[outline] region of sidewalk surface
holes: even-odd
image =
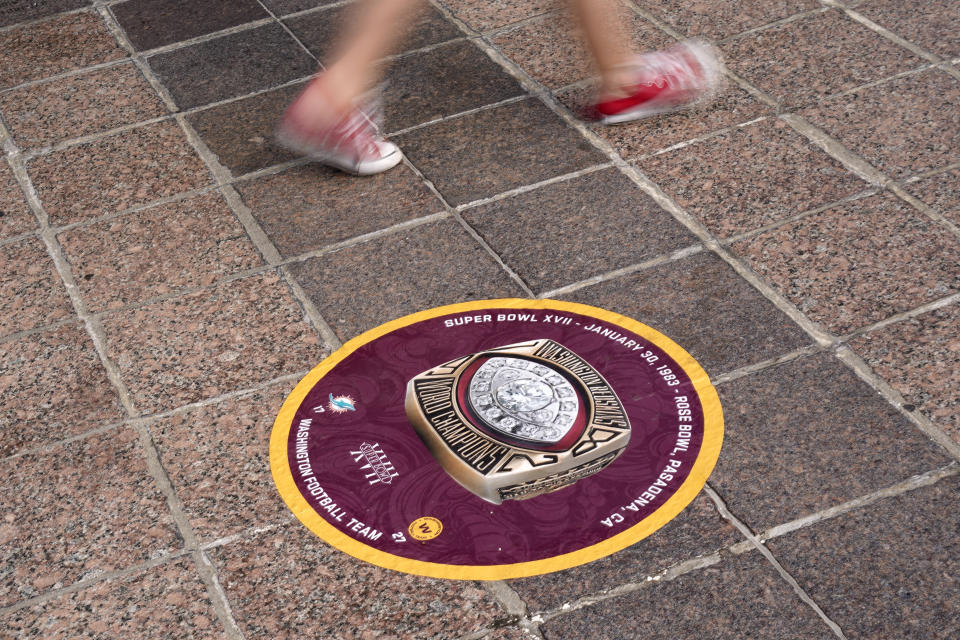
[[[588,94],[589,66],[562,14],[548,0],[441,0],[426,12],[390,70],[386,128],[407,154],[403,166],[362,180],[302,162],[271,145],[272,124],[329,48],[345,3],[316,0],[0,0],[0,395],[0,638],[359,638],[957,639],[960,630],[960,4],[952,0],[688,0],[638,0],[631,6],[636,42],[653,49],[689,35],[717,41],[731,71],[728,91],[709,109],[607,129],[584,125],[573,114]],[[707,369],[719,392],[727,421],[724,449],[706,489],[680,516],[650,538],[603,560],[547,576],[493,583],[429,580],[379,569],[330,548],[293,518],[274,489],[266,457],[269,434],[281,401],[305,373],[346,340],[393,318],[442,304],[497,297],[547,297],[588,303],[631,316],[675,339]]]

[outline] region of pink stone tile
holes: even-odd
[[[856,352],[860,353],[879,375],[904,396],[906,403],[914,405],[935,423],[946,431],[956,442],[960,443],[960,338],[957,330],[960,325],[960,306],[954,304],[861,336],[850,343]]]
[[[166,410],[238,389],[248,388],[279,376],[304,370],[319,362],[327,355],[316,333],[305,320],[303,311],[279,276],[268,273],[223,283],[186,295],[111,314],[103,319],[109,355],[117,364],[139,410],[150,413]]]
[[[105,25],[99,15],[91,11],[57,17],[0,33],[0,88],[11,87],[27,81],[46,77],[66,71],[122,58],[125,54]]]
[[[133,430],[122,428],[113,431],[0,462],[0,513],[4,514],[0,532],[0,606],[72,584],[96,573],[122,569],[175,549],[180,543],[163,497],[148,474],[145,455]]]
[[[955,170],[924,179],[905,187],[911,192],[955,224],[960,225],[960,170]]]
[[[203,583],[197,574],[195,564],[189,559],[183,558],[131,575],[100,582],[80,590],[0,616],[0,623],[18,638],[42,638],[46,640],[123,640],[129,638],[176,638],[180,640],[211,640],[228,638],[217,618]]]
[[[879,169],[894,178],[901,178],[951,164],[960,158],[960,111],[956,107],[960,102],[960,81],[939,70],[932,69],[826,100],[817,106],[798,112]]]
[[[33,230],[37,227],[36,219],[27,204],[22,189],[16,180],[12,170],[6,162],[0,161],[0,239],[6,238]]]
[[[50,145],[65,139],[75,138],[160,116],[167,112],[159,98],[136,67],[131,63],[81,74],[19,89],[0,95],[0,108],[18,146],[23,149]]]
[[[838,11],[828,11],[740,37],[721,45],[728,67],[760,89],[788,105],[805,104],[823,97],[920,66],[924,60]]]
[[[445,0],[444,4],[459,18],[475,29],[482,32],[504,26],[517,21],[552,10],[557,6],[553,0]]]
[[[595,74],[588,54],[583,44],[579,30],[565,13],[552,13],[534,19],[495,37],[492,42],[509,58],[515,62],[534,78],[546,86],[555,89],[578,81]],[[629,32],[632,42],[638,51],[663,48],[674,41],[638,15],[627,14],[625,9],[622,23]]]
[[[960,56],[960,5],[954,0],[870,0],[857,5],[857,11],[875,22],[928,51],[946,58]]]
[[[159,451],[160,457],[195,532],[203,542],[232,535],[253,527],[259,527],[289,520],[292,516],[278,494],[272,479],[267,445],[277,413],[294,383],[290,382],[271,386],[263,390],[173,415],[150,425],[150,429]]]
[[[34,236],[20,241],[0,246],[0,337],[54,322],[73,313],[73,308],[62,281],[57,273],[42,241]]]
[[[408,638],[420,640],[437,640],[462,637],[490,626],[500,626],[509,621],[509,617],[477,582],[428,579],[383,569],[355,559],[327,545],[296,521],[288,527],[212,550],[212,555],[239,626],[247,638],[286,640],[301,638],[342,638],[346,640],[360,640],[368,638]]]
[[[593,132],[607,141],[627,160],[633,160],[679,143],[691,140],[714,131],[750,121],[772,110],[751,98],[749,94],[738,87],[730,86],[713,103],[694,110],[645,119],[640,121],[609,126],[596,126]],[[591,89],[578,89],[560,93],[558,97],[573,113],[579,115],[592,103],[593,93]]]
[[[218,193],[214,192],[149,208],[141,211],[62,233],[58,236],[82,294],[92,312],[110,309],[184,289],[210,284],[223,277],[262,264],[262,259],[248,238],[239,222]]]
[[[820,149],[815,147],[780,120],[769,119],[676,150],[637,161],[640,169],[689,212],[697,217],[718,236],[725,237],[748,231],[861,191],[869,186]]]
[[[960,239],[890,194],[882,194],[847,203],[733,245],[734,250],[747,259],[752,268],[812,319],[836,334],[842,334],[950,294],[960,288]]]
[[[0,456],[11,455],[25,448],[34,447],[120,420],[125,416],[118,398],[107,378],[106,372],[83,325],[69,324],[47,332],[34,333],[18,339],[0,343],[0,397],[4,398],[0,410]]]
[[[802,12],[821,7],[817,0],[691,0],[684,2],[673,0],[635,0],[638,5],[683,34],[713,40],[725,38],[747,30],[777,21]]]
[[[63,225],[118,211],[205,186],[212,181],[212,177],[188,143],[181,129],[174,122],[161,122],[62,150],[33,160],[28,167],[39,197],[54,225]]]

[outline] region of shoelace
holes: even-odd
[[[333,136],[337,137],[335,149],[339,150],[344,149],[361,158],[366,154],[375,155],[379,150],[371,133],[371,124],[363,112],[357,108],[339,124],[334,127],[326,137],[325,143]]]

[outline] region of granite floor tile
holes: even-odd
[[[301,84],[260,94],[200,111],[187,116],[187,120],[222,164],[236,176],[266,168],[270,166],[295,159],[296,155],[279,147],[274,141],[275,128],[285,109],[303,88]]]
[[[296,521],[280,530],[215,549],[212,555],[239,626],[248,640],[291,640],[295,638],[343,638],[347,640],[382,637],[436,639],[465,636],[509,617],[476,582],[428,579],[386,570],[355,559],[325,544]]]
[[[836,637],[811,608],[804,603],[759,553],[753,553],[727,558],[719,564],[692,572],[670,581],[650,583],[643,589],[559,616],[540,627],[546,640],[648,638],[652,640],[670,640],[678,638],[710,638],[714,640],[741,640],[745,638],[758,638],[784,640],[831,640]]]
[[[345,341],[385,322],[410,313],[442,305],[472,300],[523,296],[523,292],[506,274],[455,221],[445,220],[388,236],[378,240],[350,247],[292,266],[295,276],[341,340]]]
[[[184,200],[149,208],[138,212],[92,225],[73,229],[58,236],[84,299],[92,312],[98,312],[185,289],[210,284],[223,277],[262,264],[262,259],[232,212],[218,193],[214,192]]]
[[[709,554],[739,541],[742,537],[730,523],[719,515],[711,499],[703,492],[673,520],[649,537],[615,554],[588,564],[566,570],[518,580],[510,580],[509,584],[527,604],[531,612],[551,610],[589,595],[604,592],[624,584],[640,582],[682,561]]]
[[[960,112],[955,108],[960,100],[960,81],[939,70],[932,69],[827,100],[820,105],[803,110],[799,113],[840,141],[847,147],[890,176],[897,179],[952,164],[960,157]]]
[[[212,182],[212,177],[192,148],[177,123],[167,121],[128,131],[36,158],[29,163],[28,169],[40,200],[49,215],[51,225],[64,225],[123,210],[202,187]],[[72,176],[70,180],[63,180],[64,175]]]
[[[905,187],[911,192],[936,210],[949,220],[955,224],[960,225],[960,174],[960,170],[955,170],[921,180]]]
[[[909,41],[932,53],[947,58],[960,56],[960,8],[954,0],[869,0],[858,5],[857,11],[877,23]]]
[[[6,0],[0,7],[0,27],[3,27],[29,21],[80,8],[90,4],[90,0]]]
[[[72,315],[74,310],[63,283],[42,241],[36,237],[29,237],[20,241],[0,246],[0,337],[48,324]]]
[[[565,12],[554,12],[533,19],[513,29],[499,34],[492,39],[493,44],[536,80],[551,89],[556,89],[595,75],[595,70],[583,42],[581,32]],[[641,17],[623,8],[620,22],[625,30],[624,36],[629,38],[637,51],[659,49],[673,43],[672,39]]]
[[[945,296],[960,289],[960,241],[952,234],[890,194],[880,194],[841,205],[732,245],[734,251],[744,257],[755,271],[810,318],[839,335]]]
[[[53,330],[30,334],[21,338],[0,343],[0,394],[4,399],[0,412],[0,457],[12,455],[26,449],[34,448],[123,419],[125,414],[91,340],[81,323],[70,323]]]
[[[468,41],[455,41],[425,52],[411,54],[395,61],[387,75],[389,83],[384,95],[385,131],[395,131],[435,119],[504,100],[524,93],[518,82],[510,76],[475,45]]]
[[[154,413],[255,385],[282,375],[304,370],[322,360],[325,354],[316,333],[305,321],[303,312],[280,277],[271,273],[223,283],[213,288],[105,316],[103,320],[109,356],[117,365],[120,375],[130,390],[134,403],[141,412]]]
[[[0,94],[0,108],[16,142],[21,149],[36,148],[157,117],[167,113],[161,100],[136,67],[131,63],[69,77]]]
[[[903,395],[907,404],[914,405],[960,444],[960,341],[957,337],[957,329],[960,325],[960,307],[953,305],[865,334],[850,343],[856,352],[862,355],[878,375]]]
[[[713,376],[792,351],[809,343],[809,338],[789,319],[714,254],[703,252],[690,257],[582,289],[563,297],[614,311],[635,319],[665,334],[686,350]]]
[[[817,207],[869,188],[868,184],[849,172],[838,162],[791,129],[787,124],[775,119],[768,119],[673,151],[637,161],[639,168],[679,204],[699,219],[717,236],[726,237],[759,228],[795,214]]]
[[[478,31],[483,32],[505,26],[515,22],[556,9],[557,3],[552,0],[445,0],[444,4],[460,19],[470,26]]]
[[[185,640],[211,640],[227,638],[192,560],[184,558],[138,573],[97,583],[78,591],[1,616],[0,623],[18,638],[42,638],[46,640],[119,640],[130,637],[145,638],[174,637]]]
[[[0,88],[6,88],[67,71],[122,58],[125,54],[105,25],[99,15],[93,12],[82,12],[57,17],[0,33]]]
[[[316,70],[316,63],[279,24],[269,24],[253,29],[224,36],[148,58],[150,67],[167,88],[181,110],[270,88],[298,78],[309,76]]]
[[[22,189],[16,179],[11,168],[6,162],[0,161],[0,240],[31,231],[37,228],[37,221],[27,203]]]
[[[352,16],[351,7],[337,7],[293,17],[284,21],[289,28],[312,53],[322,60],[326,59],[336,45],[345,25]],[[394,53],[399,53],[432,45],[462,37],[463,33],[431,6],[427,5],[416,9],[418,15],[414,18],[404,34],[400,36],[398,44]]]
[[[887,487],[950,462],[950,457],[848,368],[830,354],[821,354],[784,363],[718,387],[725,416],[724,450],[710,480],[734,514],[758,532],[815,513]]]
[[[341,2],[341,0],[262,0],[262,3],[272,12],[277,16],[281,16]]]
[[[960,495],[960,477],[954,476],[938,483],[799,530],[787,536],[768,541],[771,551],[806,591],[840,627],[848,638],[922,638],[926,640],[947,640],[960,635],[960,592],[955,578],[960,571],[960,512],[955,508]]]
[[[269,17],[269,13],[255,0],[233,0],[227,3],[216,0],[129,0],[112,6],[111,10],[136,50],[142,51],[207,34],[238,25]]]
[[[123,428],[2,462],[0,511],[9,515],[0,526],[0,568],[0,606],[70,585],[98,573],[119,570],[171,551],[181,545],[164,498],[148,474],[146,459],[135,431]]]
[[[806,104],[829,95],[920,66],[926,61],[848,17],[840,11],[827,11],[782,25],[746,35],[723,44],[722,48],[728,67],[765,92],[790,106]]]
[[[423,216],[443,211],[443,205],[408,168],[402,165],[390,171],[363,179],[315,164],[310,164],[236,185],[255,217],[282,255],[289,257]]]
[[[595,134],[609,142],[624,159],[633,160],[679,143],[691,140],[718,130],[744,123],[771,112],[769,108],[751,98],[749,94],[738,87],[730,86],[713,103],[692,111],[688,111],[611,126],[595,126],[593,130]],[[593,102],[593,89],[582,88],[562,92],[556,97],[576,115],[582,114]]]
[[[284,383],[250,394],[194,409],[165,418],[149,426],[163,465],[182,504],[185,513],[201,542],[208,542],[250,529],[288,521],[292,516],[280,497],[272,480],[267,446],[276,416],[293,383]]]
[[[822,7],[816,0],[719,0],[679,3],[674,0],[635,0],[639,6],[649,11],[657,18],[687,36],[715,40],[721,39],[807,11]]]
[[[606,157],[596,150],[575,130],[569,127],[538,100],[530,99],[479,112],[426,127],[397,137],[396,141],[409,159],[437,188],[444,197],[454,206],[500,193],[504,191],[575,171],[606,161]]]
[[[536,292],[542,292],[649,259],[700,242],[614,167],[545,187],[463,212],[464,217],[480,234],[500,257]]]

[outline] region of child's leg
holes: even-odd
[[[583,30],[586,41],[599,71],[601,85],[598,92],[602,95],[619,95],[632,79],[630,67],[636,55],[632,49],[625,25],[630,23],[625,8],[618,0],[569,0]]]

